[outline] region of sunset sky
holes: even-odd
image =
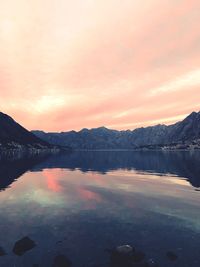
[[[59,0],[0,0],[0,111],[10,115],[28,129],[39,129],[47,131],[65,131],[73,129],[90,128],[101,126],[118,129],[133,129],[137,127],[162,123],[169,124],[182,119],[190,112],[200,110],[200,0],[194,0]]]

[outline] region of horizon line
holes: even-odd
[[[115,125],[107,125],[109,126],[102,125],[98,127],[94,127],[92,128],[86,127],[82,128],[79,130],[72,130],[74,129],[63,131],[65,130],[59,131],[47,131],[35,129],[33,130],[29,130],[32,132],[36,131],[48,133],[59,133],[74,132],[78,133],[82,131],[83,130],[88,130],[88,131],[96,129],[104,128],[109,130],[120,131],[120,132],[127,131],[133,131],[137,129],[153,127],[160,126],[168,126],[173,125],[182,121],[188,117],[192,114],[196,114],[200,113],[200,111],[193,111],[193,112],[181,115],[162,120],[166,122],[167,122],[168,120],[169,124],[165,123],[159,123],[141,126],[142,127],[138,127],[131,129],[130,128],[124,129],[117,129],[111,128]],[[148,121],[151,123],[159,122],[161,120],[150,120],[152,121]],[[129,125],[132,125],[144,124],[145,123],[143,122],[140,123],[134,123]],[[172,120],[176,118],[178,120],[174,120]],[[173,122],[174,121],[174,123],[169,123],[172,122]],[[128,125],[127,123],[126,125]]]

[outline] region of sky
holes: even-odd
[[[8,114],[29,130],[64,131],[103,126],[116,129],[129,129],[162,123],[169,124],[181,120],[191,112],[200,110],[200,0],[194,0],[63,0],[0,0],[0,111]]]

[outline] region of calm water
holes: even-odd
[[[171,266],[178,267],[200,267],[200,193],[198,189],[200,185],[200,152],[124,152],[76,152],[69,154],[20,159],[0,159],[0,247],[4,248],[8,255],[0,257],[0,267],[32,267],[35,263],[42,267],[52,266],[53,258],[59,253],[65,254],[72,262],[74,267],[108,266],[109,256],[104,250],[123,244],[130,244],[146,253],[147,257],[155,259],[163,267]],[[20,257],[13,254],[12,250],[15,242],[25,236],[28,236],[36,242],[37,246]],[[172,263],[166,256],[168,250],[175,252],[178,256],[178,260]]]

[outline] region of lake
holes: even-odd
[[[82,151],[70,153],[53,155],[44,155],[35,157],[27,156],[23,158],[19,156],[6,158],[2,156],[0,163],[0,247],[8,254],[0,257],[0,267],[51,267],[54,259],[59,254],[64,254],[72,262],[72,266],[79,267],[109,266],[109,254],[106,250],[121,245],[128,244],[145,253],[147,259],[153,259],[162,267],[200,267],[200,190],[200,151],[194,151],[177,152],[171,151],[105,151],[97,152]],[[15,242],[27,236],[37,245],[20,257],[12,252]],[[179,257],[173,261],[166,255],[170,251]]]

